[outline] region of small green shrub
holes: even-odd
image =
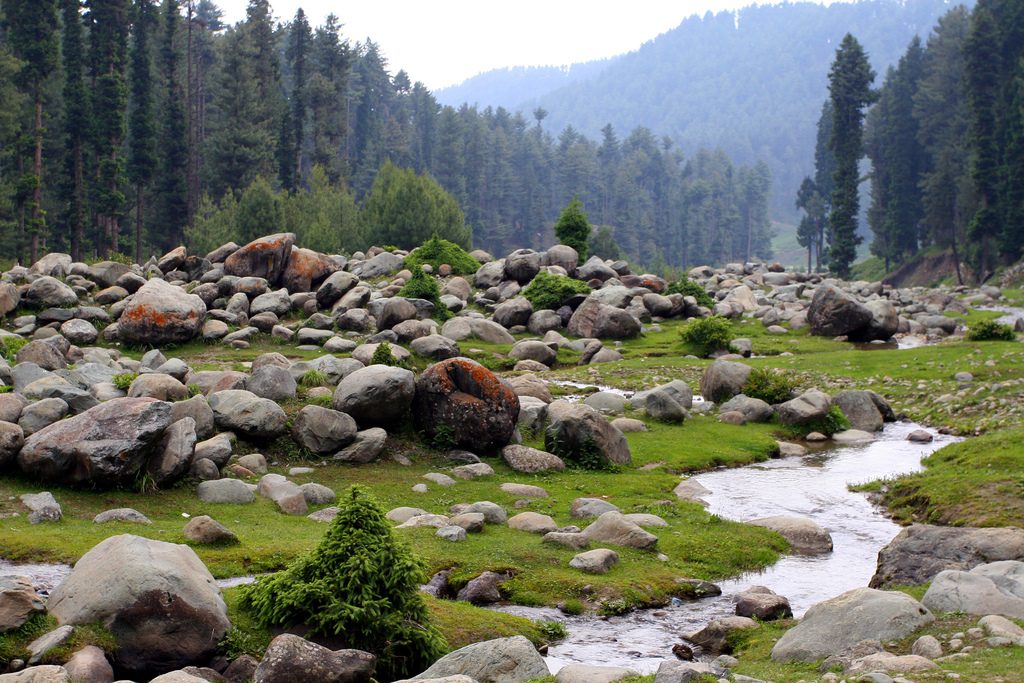
[[[435,305],[434,318],[441,323],[451,318],[453,314],[440,299],[441,294],[437,279],[419,268],[413,271],[411,279],[399,290],[398,296],[408,298],[421,299],[429,301]]]
[[[430,615],[418,586],[426,579],[425,567],[395,535],[380,506],[364,487],[354,486],[339,498],[339,512],[314,550],[291,563],[285,570],[261,579],[242,589],[240,605],[251,613],[255,621],[264,626],[291,626],[304,623],[313,634],[342,636],[347,647],[370,651],[378,656],[377,677],[384,681],[402,678],[422,671],[447,651],[447,645],[438,629],[430,623]]]
[[[677,293],[686,296],[693,296],[699,305],[709,308],[713,307],[714,301],[704,288],[684,275],[682,278],[670,284],[666,290],[666,294],[672,294]]]
[[[14,362],[17,352],[28,343],[28,339],[15,335],[5,335],[0,337],[0,355],[10,362]]]
[[[683,341],[694,348],[700,356],[706,357],[717,351],[729,350],[733,334],[732,325],[725,318],[717,316],[691,320],[687,325],[680,329],[679,335]]]
[[[270,642],[256,634],[231,626],[219,644],[219,649],[228,659],[233,660],[242,655],[250,655],[258,658],[262,656]]]
[[[131,385],[138,376],[138,373],[132,372],[116,374],[112,379],[112,382],[116,388],[122,391],[127,391]]]
[[[13,391],[13,387],[9,385],[0,385],[0,394],[10,393]]]
[[[760,399],[771,405],[782,403],[791,399],[796,388],[796,384],[794,380],[782,372],[767,368],[753,368],[741,392],[749,397]]]
[[[529,300],[535,310],[549,309],[556,310],[572,297],[577,294],[585,294],[591,292],[590,288],[586,283],[569,277],[552,274],[546,271],[541,271],[522,292],[523,296]]]
[[[481,264],[457,244],[441,238],[435,232],[432,237],[406,257],[404,265],[414,271],[421,270],[424,263],[432,266],[436,272],[443,263],[450,266],[454,275],[474,274]]]
[[[306,387],[310,387],[325,386],[327,382],[327,375],[322,371],[315,369],[309,369],[300,378],[299,384]]]
[[[446,424],[438,424],[433,428],[434,434],[430,439],[430,443],[432,447],[438,450],[449,450],[456,445],[455,433],[452,427]]]
[[[832,435],[850,428],[850,422],[838,405],[833,405],[824,417],[805,423],[788,427],[786,431],[791,436],[801,438],[813,432],[818,432],[828,436]]]
[[[561,611],[568,615],[572,615],[575,616],[583,614],[585,610],[583,603],[579,600],[571,597],[563,602],[560,607]]]
[[[994,320],[983,320],[971,326],[967,334],[968,340],[975,341],[1014,341],[1016,337],[1014,330],[1010,325],[1000,323]]]
[[[554,621],[538,621],[537,624],[540,631],[549,641],[555,641],[565,639],[568,635],[568,631],[562,622]]]
[[[371,358],[371,365],[380,364],[395,367],[402,367],[404,364],[395,357],[388,342],[383,341],[378,344]]]

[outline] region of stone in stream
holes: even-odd
[[[498,586],[512,577],[507,574],[487,571],[471,580],[458,592],[456,599],[477,605],[490,604],[500,601],[502,597]]]
[[[739,616],[749,617],[764,621],[792,618],[793,613],[788,599],[775,593],[769,589],[759,586],[755,586],[747,589],[737,595],[735,613]]]
[[[45,603],[43,597],[36,592],[30,577],[13,575],[0,575],[0,633],[4,633],[22,626],[32,615],[45,611]]]
[[[791,549],[795,554],[806,555],[817,555],[829,553],[833,548],[832,538],[828,532],[811,520],[804,518],[785,516],[774,516],[747,521],[748,524],[769,528],[783,536],[791,544]]]
[[[831,399],[827,394],[812,388],[795,398],[775,406],[776,415],[781,423],[788,426],[805,424],[825,417],[831,407]]]
[[[700,383],[701,393],[708,402],[720,403],[742,392],[744,386],[752,370],[750,366],[740,363],[724,360],[717,360],[707,368],[702,376]]]
[[[443,657],[413,679],[395,683],[409,683],[416,680],[426,680],[458,676],[466,676],[475,681],[489,681],[495,683],[521,683],[549,675],[548,667],[531,642],[523,636],[514,636],[475,643],[454,651]]]
[[[621,667],[603,666],[596,666],[584,664],[565,664],[555,676],[556,683],[613,683],[627,677],[637,675],[635,671]]]
[[[728,640],[729,635],[737,631],[755,629],[761,626],[755,621],[747,617],[733,616],[713,620],[700,629],[685,636],[687,640],[701,647],[705,653],[716,654],[730,651]]]

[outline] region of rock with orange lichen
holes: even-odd
[[[149,281],[134,294],[118,321],[118,336],[121,341],[134,344],[155,346],[187,342],[199,334],[206,316],[206,306],[199,296],[187,293],[182,289],[157,278]]]
[[[259,238],[243,246],[226,258],[224,266],[226,275],[261,277],[267,280],[272,285],[276,285],[287,265],[296,237],[294,233],[280,233]]]
[[[413,417],[418,429],[423,431],[431,438],[444,436],[454,446],[483,451],[501,448],[511,440],[519,413],[519,400],[515,393],[492,372],[477,362],[464,358],[452,358],[435,364],[426,369],[417,381],[413,407]]]
[[[337,266],[328,256],[312,250],[293,246],[281,277],[281,285],[291,293],[316,291],[320,284],[329,276],[338,270]]]

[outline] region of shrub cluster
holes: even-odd
[[[590,292],[589,286],[584,282],[565,276],[555,275],[546,271],[541,271],[522,292],[523,296],[529,300],[536,311],[545,309],[556,310],[575,294],[585,294]]]
[[[410,279],[401,289],[397,295],[401,297],[427,300],[435,305],[434,318],[442,323],[454,315],[440,299],[440,288],[436,279],[431,275],[419,268],[415,268]]]
[[[353,485],[340,499],[340,510],[315,550],[291,563],[286,569],[243,588],[241,603],[262,626],[291,626],[304,623],[312,633],[342,637],[346,647],[368,651],[378,655],[377,676],[380,680],[392,680],[419,673],[447,651],[447,645],[439,630],[430,623],[428,611],[418,586],[426,579],[424,565],[395,536],[380,507],[365,488]]]
[[[733,336],[733,329],[728,320],[719,316],[691,320],[688,324],[681,328],[679,333],[682,340],[693,348],[701,356],[706,357],[717,351],[729,350]]]
[[[112,378],[112,382],[116,388],[122,391],[127,391],[138,376],[138,373],[132,372],[127,372],[123,373],[117,374]]]
[[[672,294],[677,293],[686,296],[693,296],[699,305],[709,308],[713,307],[714,301],[704,288],[684,275],[682,278],[670,284],[666,290],[666,294]]]
[[[11,362],[15,362],[15,357],[19,350],[28,343],[28,340],[20,336],[14,335],[5,335],[0,337],[0,356]]]
[[[406,257],[405,262],[406,267],[414,271],[421,270],[424,264],[430,264],[436,271],[443,264],[449,265],[455,275],[474,274],[481,265],[461,247],[457,244],[441,238],[435,233],[432,237]]]
[[[796,382],[782,372],[766,368],[753,368],[742,390],[743,395],[762,400],[771,405],[782,403],[791,399],[796,388]]]
[[[394,356],[390,344],[386,341],[382,341],[377,346],[371,358],[370,365],[384,365],[396,367],[403,367],[403,363]]]
[[[1016,337],[1014,330],[1011,326],[992,320],[985,320],[972,325],[968,331],[967,338],[972,341],[1014,341]]]

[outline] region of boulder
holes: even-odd
[[[5,674],[0,674],[0,683],[73,683],[68,672],[63,666],[51,665],[38,665],[29,667],[17,672]]]
[[[944,570],[935,577],[922,600],[923,605],[934,612],[958,612],[976,615],[997,615],[1024,620],[1024,562],[1007,560],[977,566],[969,571]]]
[[[363,280],[369,280],[396,272],[404,265],[404,257],[390,252],[384,251],[352,267],[352,272]]]
[[[751,618],[739,616],[733,616],[713,620],[700,629],[685,636],[687,640],[701,647],[706,654],[716,654],[731,651],[728,639],[729,635],[737,631],[754,629],[759,628],[759,624]]]
[[[384,429],[376,427],[357,432],[355,441],[333,455],[333,459],[344,462],[361,463],[369,463],[377,459],[386,445],[387,433]]]
[[[97,524],[101,524],[113,522],[140,524],[152,524],[152,521],[147,517],[133,508],[116,508],[103,511],[93,518],[93,522]]]
[[[738,394],[719,406],[719,410],[721,414],[729,412],[738,412],[743,417],[744,422],[765,422],[771,419],[774,413],[771,406],[763,400],[749,397],[743,394]]]
[[[44,370],[52,371],[67,368],[67,362],[60,350],[53,344],[45,340],[35,340],[28,343],[19,349],[15,357],[16,364],[33,363]]]
[[[477,451],[489,451],[506,445],[511,440],[519,414],[519,400],[515,393],[492,372],[477,362],[464,358],[453,358],[432,365],[424,371],[416,382],[412,411],[416,426],[431,438],[444,437],[451,445]]]
[[[291,233],[280,233],[259,238],[234,251],[224,261],[224,274],[242,277],[257,277],[266,279],[272,285],[276,284],[284,271],[295,241],[295,235]]]
[[[319,287],[316,292],[316,300],[319,309],[324,310],[330,309],[342,296],[358,284],[359,280],[354,274],[344,271],[336,271],[327,277]]]
[[[102,649],[93,645],[87,645],[74,653],[64,666],[72,681],[87,683],[111,683],[115,680],[113,669],[106,657],[106,655]]]
[[[611,550],[602,548],[598,548],[580,553],[574,556],[569,562],[569,566],[587,573],[594,574],[603,574],[608,572],[620,560],[617,553]]]
[[[352,372],[343,378],[336,388],[333,400],[334,409],[347,413],[353,417],[360,426],[371,425],[392,425],[404,416],[411,406],[416,389],[415,378],[412,372],[403,368],[380,365],[371,365]]]
[[[609,511],[602,514],[581,533],[589,542],[608,543],[623,546],[648,550],[654,548],[657,544],[657,537],[643,529],[638,525],[628,520],[619,511]]]
[[[867,588],[858,588],[812,606],[797,626],[786,632],[773,648],[771,658],[777,661],[813,661],[844,652],[863,640],[870,639],[884,641],[901,639],[933,621],[935,617],[923,605],[904,593],[888,592]]]
[[[841,392],[834,396],[832,400],[839,407],[850,422],[852,428],[869,432],[874,432],[884,427],[884,419],[882,414],[879,410],[872,395],[874,392],[849,390]]]
[[[13,283],[7,282],[0,282],[0,319],[16,310],[21,301],[21,295],[17,288]]]
[[[211,657],[229,626],[226,606],[210,572],[190,547],[128,535],[106,538],[81,557],[68,577],[51,593],[47,608],[61,624],[79,625],[100,623],[111,632],[117,643],[115,662],[123,670],[139,675],[178,668]]]
[[[148,281],[134,294],[118,320],[118,338],[124,342],[145,346],[160,346],[187,342],[199,334],[206,316],[207,308],[202,299],[158,278]]]
[[[527,360],[536,362],[549,367],[554,364],[557,356],[557,352],[553,350],[546,344],[537,340],[522,340],[515,344],[508,354],[510,358],[518,360]]]
[[[132,483],[139,471],[147,462],[170,423],[170,405],[150,398],[121,398],[108,401],[71,418],[50,424],[29,436],[17,459],[22,471],[38,480],[71,485],[86,485],[103,488]]]
[[[625,339],[638,336],[641,331],[640,323],[634,316],[622,309],[602,303],[599,299],[591,296],[576,308],[568,322],[567,329],[569,334],[578,337],[605,339]]]
[[[226,478],[200,482],[197,487],[196,492],[199,500],[206,503],[247,504],[255,501],[255,491],[243,481],[236,479]]]
[[[599,413],[588,406],[557,401],[549,406],[549,415],[551,422],[545,433],[545,448],[561,458],[592,468],[631,464],[631,455],[628,443],[622,433],[614,427]]]
[[[332,650],[292,634],[285,633],[276,637],[269,645],[253,676],[253,683],[285,683],[291,681],[316,681],[320,683],[371,683],[377,660],[376,655],[355,649]]]
[[[22,304],[35,308],[47,308],[54,307],[58,308],[69,307],[78,305],[78,296],[70,286],[51,276],[43,276],[34,280],[22,294]]]
[[[454,651],[443,657],[426,670],[409,680],[425,680],[460,675],[468,676],[479,683],[525,683],[535,678],[540,678],[548,675],[548,669],[543,659],[528,639],[523,636],[513,636],[475,643]]]
[[[352,417],[345,413],[315,405],[307,405],[301,409],[295,417],[292,432],[293,438],[302,446],[317,454],[323,454],[337,451],[355,441],[358,427]]]
[[[510,579],[508,574],[487,571],[472,579],[458,592],[456,599],[460,601],[469,602],[476,605],[491,604],[500,601],[502,597],[498,585]]]
[[[301,248],[293,246],[281,276],[281,285],[293,294],[297,293],[314,291],[315,287],[331,274],[338,270],[337,265],[327,256],[309,249]]]
[[[509,467],[520,473],[534,474],[549,471],[561,471],[565,469],[565,464],[559,457],[547,452],[521,445],[513,444],[502,449],[502,458]]]
[[[0,471],[5,470],[9,464],[15,461],[17,455],[24,445],[25,441],[24,432],[21,426],[8,422],[0,421]]]
[[[775,406],[775,412],[780,422],[785,425],[800,425],[824,418],[828,413],[831,406],[831,400],[827,394],[815,389],[807,391],[795,398]]]
[[[808,310],[808,319],[812,334],[831,337],[851,334],[867,326],[874,318],[872,311],[857,301],[853,296],[831,285],[825,285],[817,288]]]
[[[460,350],[458,344],[454,341],[440,334],[432,334],[421,337],[412,340],[410,344],[411,348],[417,355],[436,360],[443,360],[456,357],[460,355]]]
[[[542,254],[530,249],[518,249],[509,254],[504,260],[504,279],[512,280],[520,284],[525,284],[531,281],[540,272]]]
[[[898,585],[917,585],[929,582],[942,570],[968,571],[979,565],[1006,560],[1024,561],[1024,530],[1016,528],[975,528],[945,527],[916,524],[902,530],[894,539],[879,552],[876,572],[869,583],[874,589]]]
[[[201,515],[190,519],[186,524],[183,530],[183,534],[186,539],[194,543],[205,545],[227,545],[239,543],[237,536],[223,525],[207,515]]]
[[[0,634],[21,627],[32,615],[45,611],[45,603],[43,597],[36,592],[30,577],[8,574],[1,574],[0,579]]]
[[[128,397],[148,397],[167,402],[181,400],[188,397],[188,390],[185,385],[170,375],[156,372],[150,372],[138,376],[130,385],[127,393]]]
[[[717,360],[706,369],[700,381],[700,388],[702,396],[708,401],[720,403],[741,393],[752,370],[750,366],[736,362],[724,360]]]
[[[544,534],[558,530],[558,525],[550,516],[535,512],[527,511],[518,514],[508,519],[507,523],[510,528],[527,532]]]
[[[556,683],[614,683],[624,678],[636,675],[635,671],[621,667],[605,666],[597,666],[582,664],[565,664],[558,672],[555,677]]]
[[[251,438],[274,438],[284,433],[287,428],[287,416],[277,403],[269,399],[261,398],[246,390],[227,390],[213,393],[207,398],[213,411],[215,423],[219,428],[232,431]]]
[[[576,519],[583,519],[600,516],[606,512],[613,511],[620,511],[619,507],[612,503],[599,498],[581,497],[573,500],[570,510],[571,516]]]
[[[29,508],[30,512],[28,516],[28,520],[32,525],[48,522],[59,522],[62,517],[62,511],[61,507],[50,492],[45,491],[34,494],[22,494],[19,498],[23,505]]]
[[[871,318],[865,326],[857,330],[848,333],[851,340],[855,341],[868,342],[875,340],[884,341],[889,340],[899,329],[899,314],[892,302],[884,299],[878,299],[866,302],[863,306],[871,313]]]
[[[761,621],[777,620],[792,617],[793,613],[788,599],[775,593],[768,589],[757,590],[749,589],[742,592],[737,596],[735,611],[737,616],[755,618]]]
[[[254,369],[244,388],[257,396],[277,402],[296,398],[297,384],[288,369],[270,365]]]
[[[748,524],[769,528],[783,536],[790,544],[793,553],[803,555],[818,555],[831,552],[834,547],[829,533],[810,519],[786,516],[774,516],[747,521]]]
[[[196,423],[192,417],[184,417],[168,426],[162,436],[157,448],[146,464],[146,469],[158,487],[163,487],[175,482],[188,471],[193,457],[197,440]]]

